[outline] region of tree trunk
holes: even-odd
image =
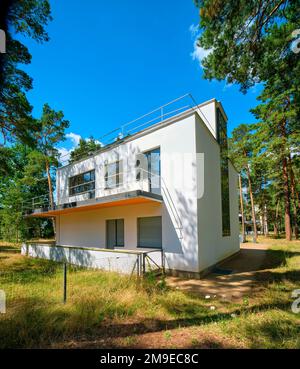
[[[264,208],[262,205],[262,215],[260,217],[261,231],[264,236],[265,234],[265,219]]]
[[[247,172],[248,182],[250,199],[251,203],[252,216],[253,228],[253,242],[256,243],[257,241],[257,233],[256,218],[254,202],[252,188],[252,184],[251,180],[250,173],[249,165],[247,164],[246,168]]]
[[[289,175],[288,171],[289,171],[287,158],[288,156],[286,152],[286,144],[287,138],[286,125],[286,121],[287,120],[283,119],[280,126],[281,136],[283,140],[282,147],[282,174],[283,182],[284,204],[284,212],[285,228],[286,240],[291,241],[292,237],[291,220],[291,213],[290,194]]]
[[[290,206],[290,198],[289,179],[288,174],[287,161],[286,157],[283,157],[282,162],[283,178],[283,182],[284,202],[284,212],[285,226],[286,240],[291,241],[292,237],[291,225]]]
[[[244,243],[246,240],[245,231],[245,227],[244,210],[244,206],[243,201],[242,190],[241,175],[239,175],[239,183],[240,201],[241,210],[242,226],[242,242]]]
[[[54,207],[54,202],[52,186],[52,181],[50,173],[50,168],[48,160],[46,160],[46,170],[48,182],[49,194],[49,196],[50,207],[53,211]],[[56,229],[55,218],[52,218],[53,228],[54,234],[56,234]]]
[[[277,239],[279,237],[280,227],[279,220],[280,222],[279,215],[279,200],[277,200],[276,209],[275,218],[274,231],[274,235]]]
[[[295,180],[293,171],[292,166],[291,156],[289,156],[289,170],[291,182],[291,193],[293,202],[293,206],[294,226],[294,230],[295,238],[298,239],[299,237],[298,218],[297,204],[297,200],[298,194],[297,195]]]
[[[268,206],[264,205],[264,232],[265,236],[268,236],[269,235],[268,222],[268,216],[267,207]]]

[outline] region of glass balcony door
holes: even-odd
[[[161,172],[160,155],[160,148],[156,148],[156,149],[149,151],[145,152],[144,155],[146,156],[148,169],[147,167],[148,175],[149,189],[149,193],[150,192],[158,194],[161,194],[161,180],[160,176]]]

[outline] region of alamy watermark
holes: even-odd
[[[5,291],[1,290],[0,291],[0,314],[5,314],[6,312],[6,296]]]
[[[0,29],[0,53],[6,53],[6,34],[4,30]]]
[[[291,50],[296,54],[298,54],[300,51],[300,29],[297,29],[293,31],[291,35],[292,39],[296,39],[291,42]]]
[[[291,309],[293,313],[298,314],[300,313],[300,289],[295,289],[297,290],[293,290],[291,297],[296,299],[292,302]]]

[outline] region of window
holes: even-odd
[[[137,154],[136,159],[136,180],[138,181],[144,178],[148,178],[149,188],[149,192],[160,194],[161,192],[160,174],[161,170],[160,165],[160,147],[152,150],[142,153]]]
[[[81,193],[90,192],[91,196],[94,197],[95,193],[95,170],[91,170],[91,171],[86,172],[69,178],[69,196],[74,196]]]
[[[113,163],[105,164],[105,189],[112,189],[118,187],[119,187],[120,183],[122,183],[122,160],[114,162]]]
[[[159,215],[155,217],[138,218],[138,247],[151,248],[157,248],[162,249],[162,219]]]
[[[124,247],[124,219],[114,219],[112,220],[107,220],[106,223],[106,247],[110,249],[112,249],[115,247]]]
[[[227,123],[222,114],[219,108],[217,110],[217,139],[220,146],[220,152],[221,174],[221,186],[222,208],[222,232],[223,236],[230,236],[230,209],[229,186],[228,156],[227,130]]]

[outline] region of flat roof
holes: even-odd
[[[200,104],[194,106],[188,109],[169,118],[163,120],[150,126],[143,129],[131,135],[128,135],[113,142],[104,146],[92,154],[80,159],[67,164],[56,169],[59,170],[58,171],[75,164],[94,157],[97,155],[116,147],[124,143],[132,140],[144,135],[148,134],[157,129],[162,128],[177,121],[182,118],[197,113],[197,109],[214,102],[220,107],[222,113],[227,122],[228,119],[221,102],[214,98],[206,101]],[[199,117],[203,120],[201,116]],[[206,125],[208,124],[202,122]]]

